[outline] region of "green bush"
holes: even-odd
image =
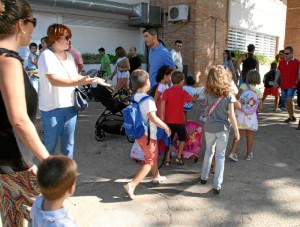
[[[269,58],[263,54],[256,52],[255,51],[255,55],[259,61],[261,65],[269,64],[275,60],[271,58]],[[245,52],[237,50],[235,50],[231,51],[235,53],[235,58],[238,59],[242,56],[241,55],[248,53],[246,52]]]
[[[89,53],[83,53],[82,56],[84,65],[85,64],[100,64],[101,62],[101,58],[99,54]],[[110,59],[111,64],[115,64],[117,60],[117,57],[115,55],[109,54],[108,55]],[[140,54],[138,54],[138,58],[139,56],[142,60],[143,63],[144,61],[144,55]],[[127,55],[128,60],[130,57],[130,55]]]

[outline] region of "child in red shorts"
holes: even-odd
[[[279,102],[279,98],[280,96],[278,87],[274,87],[274,82],[276,74],[277,63],[276,62],[272,62],[274,63],[271,63],[271,68],[269,72],[264,75],[264,81],[263,79],[265,89],[264,90],[262,101],[263,104],[268,95],[274,96],[275,97],[274,110],[276,112],[281,112],[281,110],[282,109],[278,108]]]
[[[129,198],[133,200],[135,198],[134,191],[137,185],[146,177],[150,170],[151,170],[153,176],[152,183],[158,184],[166,180],[166,176],[160,176],[158,169],[157,160],[158,155],[157,132],[157,127],[164,129],[169,138],[171,134],[170,128],[161,120],[156,116],[156,111],[157,111],[154,100],[149,98],[139,104],[140,111],[145,121],[149,119],[150,129],[150,138],[149,145],[147,145],[148,141],[148,130],[146,130],[145,134],[140,138],[136,140],[136,141],[144,152],[144,161],[142,165],[134,177],[132,181],[123,186]],[[147,96],[147,93],[150,89],[150,82],[148,72],[139,69],[132,72],[130,78],[135,89],[137,90],[134,96],[134,101],[139,102],[143,97]]]

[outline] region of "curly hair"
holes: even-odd
[[[227,69],[226,69],[221,65],[217,65],[219,66],[212,66],[209,71],[205,87],[205,92],[213,96],[217,97],[224,96],[228,96],[230,92],[231,88],[230,82],[231,78],[230,74]]]

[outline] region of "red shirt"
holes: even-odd
[[[166,123],[179,124],[184,124],[185,121],[184,116],[184,112],[183,108],[186,102],[191,102],[193,98],[192,96],[182,89],[182,86],[179,86],[175,85],[168,89],[163,93],[162,100],[165,101],[165,121]]]
[[[284,60],[281,60],[279,63],[278,70],[280,71],[281,77],[281,82],[280,87],[284,89],[296,88],[297,87],[296,84],[298,76],[300,63],[297,59],[294,58],[294,59],[288,61]]]

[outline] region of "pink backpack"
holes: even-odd
[[[242,92],[242,93],[239,98],[239,102],[241,103],[241,108],[240,110],[249,115],[250,115],[257,112],[258,106],[260,102],[260,100],[258,94],[254,91],[253,91],[248,83],[246,83],[248,89]]]

